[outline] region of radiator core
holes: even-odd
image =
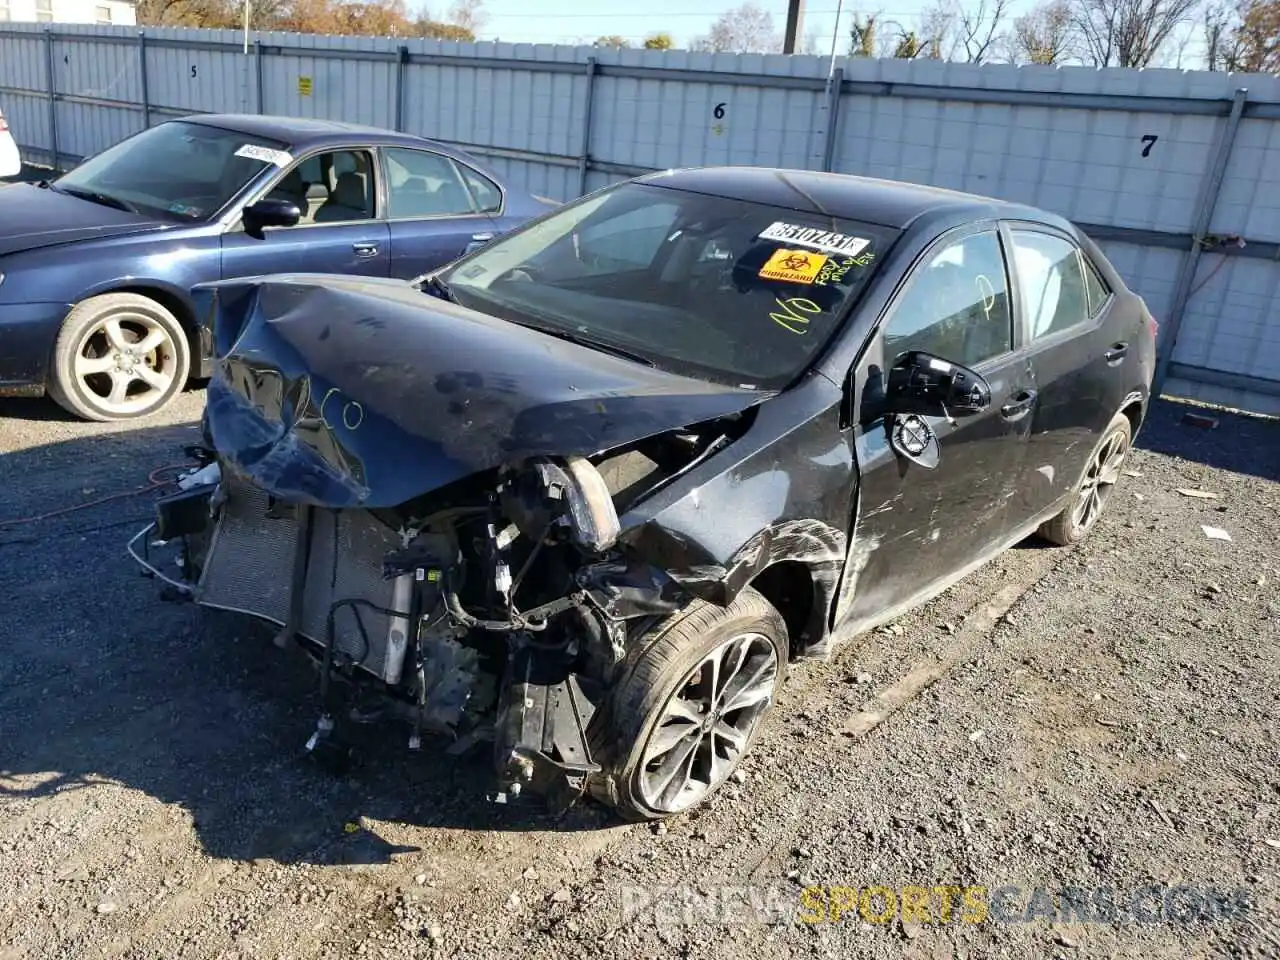
[[[253,615],[282,626],[288,618],[292,571],[300,525],[293,517],[268,517],[268,494],[248,483],[230,482],[224,477],[228,495],[206,557],[196,597],[201,605]],[[312,510],[311,550],[298,633],[321,644],[325,640],[327,615],[333,602],[357,597],[384,608],[393,608],[393,580],[383,579],[383,556],[401,546],[397,535],[365,510]],[[334,649],[380,677],[384,670],[389,618],[367,607],[346,605],[334,611]],[[368,638],[367,648],[355,617],[360,617]]]

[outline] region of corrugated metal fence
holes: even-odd
[[[256,34],[247,47],[237,31],[9,25],[0,31],[0,101],[28,161],[63,166],[167,117],[198,112],[242,111],[340,119],[409,131],[465,147],[533,191],[566,200],[616,179],[666,167],[726,163],[823,169],[922,182],[1035,204],[1070,217],[1091,233],[1161,321],[1162,374],[1170,378],[1165,390],[1267,412],[1280,411],[1280,77],[1160,70],[1133,71],[862,60],[839,60],[832,76],[827,58],[658,52],[532,45]]]

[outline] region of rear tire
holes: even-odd
[[[620,677],[591,722],[589,733],[593,755],[605,767],[605,775],[592,782],[592,794],[630,820],[655,820],[690,810],[717,792],[727,781],[749,749],[780,688],[788,659],[788,634],[782,616],[762,595],[748,586],[725,608],[699,600],[637,643]]]
[[[74,307],[65,318],[55,346],[47,393],[63,408],[81,419],[104,422],[130,420],[154,414],[169,404],[184,389],[190,370],[190,347],[186,333],[173,313],[151,298],[129,293],[112,293],[86,299]]]
[[[1093,450],[1074,488],[1070,503],[1062,512],[1045,523],[1037,530],[1040,536],[1053,544],[1065,546],[1081,541],[1094,526],[1110,500],[1132,442],[1132,425],[1124,412],[1115,416],[1104,431],[1102,437]]]

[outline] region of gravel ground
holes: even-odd
[[[793,666],[783,699],[745,766],[745,777],[700,811],[660,827],[620,824],[592,804],[559,819],[484,803],[484,759],[450,760],[429,749],[414,756],[370,730],[365,764],[344,780],[320,774],[299,758],[316,713],[309,669],[239,623],[199,619],[188,607],[166,603],[123,557],[123,541],[147,520],[150,491],[31,523],[11,523],[140,486],[193,440],[202,397],[195,391],[143,429],[67,422],[47,401],[0,401],[0,592],[8,618],[7,669],[0,693],[0,958],[491,957],[526,952],[574,957],[906,956],[923,958],[1280,956],[1280,769],[1276,718],[1280,668],[1280,423],[1224,414],[1214,431],[1182,425],[1183,406],[1165,401],[1152,412],[1109,513],[1085,544],[1071,550],[1022,545],[897,624],[845,644],[830,661]],[[1143,922],[1056,921],[1034,890],[1111,887],[1118,903],[1152,884],[1248,892],[1234,918],[1169,920],[1146,910]],[[928,914],[887,914],[883,894],[855,909],[856,887],[928,888]],[[989,906],[941,911],[950,884]],[[1202,524],[1228,530],[1231,542],[1206,538]],[[1185,497],[1177,488],[1203,488],[1216,499]]]

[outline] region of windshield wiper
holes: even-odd
[[[517,321],[513,321],[520,325],[585,347],[603,352],[649,367],[654,367],[654,362],[645,356],[609,342],[586,336],[576,331]]]
[[[425,292],[440,299],[453,303],[459,302],[446,282],[440,279],[438,275],[433,274],[425,278],[422,284]]]
[[[78,197],[79,198],[118,209],[135,214],[139,212],[137,208],[126,200],[84,188],[50,185],[55,191]]]

